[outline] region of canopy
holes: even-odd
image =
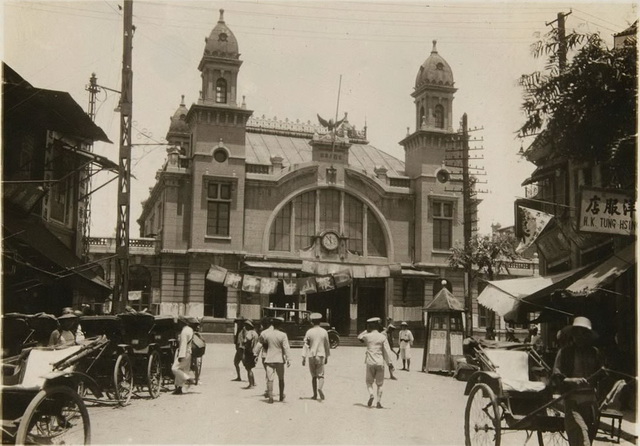
[[[566,285],[568,280],[572,279],[584,269],[583,267],[554,275],[543,277],[530,277],[493,281],[489,281],[486,287],[478,297],[478,303],[494,311],[500,316],[504,316],[516,310],[521,300],[535,293],[550,293],[555,290]]]
[[[624,273],[627,269],[636,264],[636,246],[634,242],[624,248],[603,262],[598,265],[582,277],[577,280],[567,287],[566,291],[574,295],[587,295],[601,287],[611,282]]]
[[[424,308],[425,311],[438,312],[464,312],[465,309],[461,302],[444,286],[436,295],[433,300]]]

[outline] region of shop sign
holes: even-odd
[[[636,203],[633,192],[617,190],[610,190],[591,188],[581,188],[580,207],[579,212],[578,229],[583,232],[603,233],[617,235],[635,235],[636,231],[636,222],[635,217]]]

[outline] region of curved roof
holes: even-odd
[[[312,161],[312,149],[309,138],[250,132],[246,132],[246,163],[253,164],[270,165],[272,156],[282,157],[284,167]],[[371,175],[375,175],[374,169],[383,166],[387,169],[387,176],[392,177],[404,177],[404,163],[396,158],[368,144],[352,144],[349,150],[349,167],[362,170]]]
[[[433,40],[433,48],[430,55],[421,66],[416,77],[415,88],[418,89],[427,85],[431,85],[453,87],[454,83],[453,74],[451,68],[444,58],[439,55],[436,47],[437,41]]]
[[[182,99],[180,104],[173,116],[170,119],[170,125],[168,133],[189,133],[190,129],[186,121],[186,117],[188,110],[184,102],[184,95],[182,95]]]
[[[224,10],[220,8],[220,18],[216,25],[211,32],[208,38],[204,39],[206,43],[204,51],[204,56],[211,56],[234,59],[239,59],[239,51],[238,42],[233,33],[225,23],[224,20]]]

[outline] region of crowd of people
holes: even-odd
[[[264,396],[271,405],[274,401],[274,381],[278,380],[278,401],[285,401],[285,370],[291,365],[291,351],[287,334],[281,329],[284,319],[280,317],[263,318],[260,324],[262,329],[258,336],[253,321],[242,318],[235,319],[234,345],[236,349],[233,361],[237,376],[231,381],[242,381],[240,366],[242,362],[246,371],[249,384],[243,388],[248,389],[256,386],[255,376],[253,372],[255,365],[261,362],[265,372],[265,389]],[[393,334],[396,327],[390,322],[384,330],[380,318],[375,317],[367,320],[367,328],[357,338],[366,346],[365,359],[365,382],[369,395],[367,406],[371,407],[377,396],[376,408],[382,408],[381,398],[386,366],[389,370],[391,379],[397,379],[394,374],[393,355],[398,359],[402,356],[403,370],[410,371],[411,349],[414,338],[405,321],[400,324],[399,340],[400,346],[396,352],[394,348]],[[312,326],[305,334],[303,342],[302,365],[308,367],[311,378],[312,400],[323,401],[326,397],[324,392],[325,370],[330,354],[330,345],[328,333],[320,324],[323,316],[319,313],[311,313],[310,318]],[[377,389],[374,393],[374,383]]]

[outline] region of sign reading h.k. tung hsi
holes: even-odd
[[[580,231],[586,232],[605,233],[619,235],[635,235],[636,231],[637,223],[635,216],[636,206],[636,201],[633,192],[618,190],[611,190],[592,188],[581,188],[581,194],[578,227]]]

